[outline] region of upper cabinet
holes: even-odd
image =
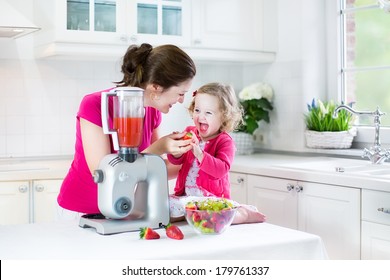
[[[140,44],[146,42],[153,45],[168,44],[174,44],[183,48],[196,60],[205,60],[269,62],[274,60],[277,44],[277,23],[276,16],[277,4],[272,0],[55,0],[51,1],[41,0],[35,0],[34,20],[42,29],[34,34],[35,38],[35,53],[37,58],[70,56],[97,59],[117,59],[123,55],[130,44]]]
[[[156,45],[169,43],[183,46],[190,45],[190,2],[185,0],[146,0],[142,1],[128,0],[56,0],[52,1],[40,0],[34,0],[40,4],[35,5],[34,15],[36,22],[42,29],[35,37],[35,53],[38,58],[54,56],[70,56],[96,59],[97,58],[117,58],[123,55],[129,45],[147,42]]]
[[[274,60],[277,47],[277,1],[273,0],[194,0],[192,3],[192,24],[191,45],[192,51],[196,57],[221,60],[227,59],[246,61],[257,61],[270,62]]]

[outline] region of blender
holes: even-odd
[[[83,215],[80,219],[79,226],[85,228],[95,228],[97,232],[103,235],[138,230],[142,227],[158,228],[169,223],[169,197],[167,171],[164,160],[159,156],[151,154],[140,154],[138,148],[141,143],[143,134],[143,123],[145,110],[143,104],[143,90],[135,87],[118,87],[108,92],[103,92],[101,98],[102,124],[104,133],[111,135],[114,149],[119,153],[106,155],[100,162],[98,169],[94,171],[93,177],[98,186],[98,206],[101,214],[91,214]],[[109,125],[109,97],[112,97],[113,105],[113,112],[112,129]]]

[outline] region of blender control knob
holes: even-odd
[[[103,182],[104,174],[103,176],[103,171],[98,169],[99,170],[94,170],[93,177],[93,179],[95,183],[99,183]]]

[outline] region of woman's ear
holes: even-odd
[[[162,87],[156,84],[148,84],[146,88],[146,89],[150,94],[151,99],[155,101],[160,99],[160,96],[162,92]]]
[[[156,84],[152,83],[154,84],[148,84],[146,88],[151,92],[157,93],[161,93],[163,89],[160,85]]]

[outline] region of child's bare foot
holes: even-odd
[[[264,222],[266,220],[266,216],[257,210],[257,208],[251,205],[240,205],[234,218],[232,224],[256,223]]]

